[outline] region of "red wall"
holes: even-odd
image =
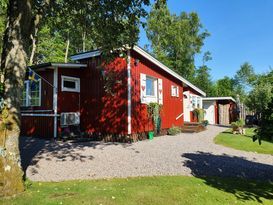
[[[100,58],[94,58],[81,62],[83,63],[87,63],[87,66],[82,73],[81,82],[81,127],[83,131],[90,132],[102,133],[121,134],[127,134],[127,64],[125,59],[119,58],[113,62],[104,69],[98,67],[100,64]],[[114,73],[113,77],[117,78],[110,84],[114,87],[112,88],[113,95],[105,92],[104,86],[106,82],[111,82],[104,78],[112,75],[112,71]],[[105,74],[103,78],[103,70],[105,70]]]
[[[171,125],[180,126],[183,124],[183,116],[176,121],[176,117],[183,113],[183,90],[182,83],[158,67],[135,52],[132,52],[131,64],[132,76],[132,133],[136,133],[153,130],[153,126],[152,122],[148,118],[147,110],[146,109],[146,104],[141,104],[140,93],[140,73],[143,73],[153,77],[162,79],[163,87],[163,105],[161,114],[162,124],[161,126],[164,130],[173,126]],[[179,97],[171,97],[171,85],[179,86]],[[135,59],[139,59],[138,65],[135,65]]]

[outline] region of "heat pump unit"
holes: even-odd
[[[61,113],[61,126],[75,125],[79,125],[80,123],[80,113],[76,112],[68,112],[64,113]]]

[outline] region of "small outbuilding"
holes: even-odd
[[[230,124],[238,119],[238,111],[236,102],[234,98],[230,97],[209,97],[201,99],[203,100],[203,107],[205,111],[205,120],[208,120],[209,124],[230,125]]]

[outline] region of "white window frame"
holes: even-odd
[[[154,77],[147,75],[146,76],[146,94],[145,92],[146,97],[151,98],[157,98],[158,88],[157,83],[158,85],[158,79]],[[153,85],[154,93],[153,91],[154,95],[147,95],[147,78],[154,80],[153,81]]]
[[[65,92],[80,92],[80,78],[73,77],[69,76],[66,76],[62,75],[61,78],[61,90]],[[64,81],[71,81],[75,82],[76,87],[75,89],[64,87]]]
[[[37,80],[39,81],[39,101],[38,105],[31,105],[31,97],[30,92],[31,92],[30,88],[31,89],[30,87],[31,81],[29,80],[24,81],[24,86],[26,83],[26,104],[21,106],[24,107],[37,107],[41,106],[41,79]]]
[[[172,85],[171,88],[171,96],[174,97],[179,97],[179,87],[177,86]]]

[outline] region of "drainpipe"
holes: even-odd
[[[127,55],[127,79],[128,85],[127,83],[128,99],[127,103],[128,105],[127,104],[128,112],[128,119],[127,117],[128,125],[128,135],[132,134],[131,133],[131,103],[132,105],[131,100],[131,54],[129,49],[128,48]]]

